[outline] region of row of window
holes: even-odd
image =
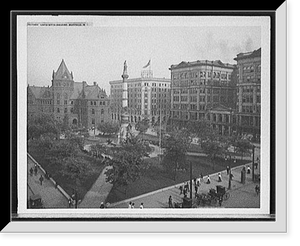
[[[188,96],[173,96],[173,101],[175,102],[179,102],[179,101],[183,102],[187,102],[188,100]],[[197,96],[190,96],[189,99],[190,99],[189,102],[197,102],[197,98],[198,98]],[[205,96],[199,96],[199,101],[200,102],[205,102]],[[222,101],[226,101],[226,97],[222,97],[221,95],[220,99]],[[207,98],[207,101],[210,101],[211,97],[209,95]],[[218,99],[217,98],[220,98],[217,96],[213,97],[216,98],[215,100],[220,100]]]
[[[260,86],[255,86],[257,87],[251,86],[244,86],[240,88],[241,92],[244,93],[253,93],[255,90],[258,94],[260,91]]]
[[[162,83],[164,82],[158,83],[153,83],[145,82],[144,81],[143,86],[162,87],[170,87],[170,84],[168,83]],[[127,83],[128,88],[134,88],[141,87],[142,85],[142,83],[138,82],[140,83]],[[111,85],[111,89],[121,89],[123,88],[122,86],[124,85],[120,84],[118,85]]]
[[[176,73],[172,73],[172,75],[171,75],[173,80],[191,78],[214,78],[229,79],[230,81],[231,77],[231,73],[222,72],[218,71],[214,72],[198,71],[196,72],[186,72]]]
[[[261,111],[261,106],[259,105],[254,105],[250,106],[242,106],[242,112],[245,113],[260,113]]]
[[[172,109],[179,110],[205,110],[206,107],[205,106],[207,105],[203,104],[199,104],[199,109],[197,109],[197,104],[174,104],[172,108]]]
[[[221,86],[229,86],[230,84],[231,83],[227,80],[222,81],[218,80],[177,80],[172,82],[174,88],[175,87],[181,87],[196,86],[205,85],[212,86],[210,85]]]
[[[97,101],[90,101],[90,105],[93,106],[97,106]],[[104,101],[99,101],[99,105],[104,105],[105,107],[106,103],[105,101]]]
[[[253,95],[243,94],[242,97],[242,102],[245,103],[255,103],[254,100],[255,96],[254,98]],[[260,95],[256,95],[256,103],[261,103],[261,97]]]
[[[59,86],[67,87],[71,86],[71,82],[57,82],[53,84],[55,85],[53,86],[56,86],[61,87]]]
[[[243,71],[248,72],[254,72],[255,68],[257,70],[255,71],[260,71],[261,69],[261,64],[260,64],[256,66],[252,65],[244,65],[243,67]]]

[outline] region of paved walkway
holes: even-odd
[[[110,167],[105,167],[95,182],[92,187],[86,194],[80,203],[79,202],[78,208],[99,208],[102,201],[104,203],[113,185],[107,182],[106,181],[105,171]]]
[[[234,176],[232,181],[230,190],[227,189],[229,181],[228,176],[225,170],[221,172],[222,178],[222,182],[218,182],[218,173],[212,174],[210,175],[211,183],[206,185],[207,176],[206,175],[198,190],[198,193],[207,193],[211,187],[216,189],[216,185],[223,185],[230,194],[230,198],[226,201],[223,202],[222,207],[235,208],[259,208],[260,204],[260,197],[256,195],[255,190],[255,186],[256,184],[252,182],[252,174],[247,174],[245,184],[241,184],[241,173],[242,167],[248,165],[243,165],[232,169],[232,173]],[[127,208],[130,201],[135,203],[135,207],[139,207],[142,202],[145,208],[168,208],[168,200],[169,196],[172,196],[173,202],[182,202],[183,195],[180,192],[179,187],[182,183],[176,185],[168,187],[163,189],[138,196],[138,197],[127,199],[123,201],[111,204],[110,207],[115,208]],[[260,173],[259,168],[255,170],[255,173]],[[193,184],[193,198],[195,197],[194,186]]]
[[[37,175],[34,174],[31,176],[29,171],[31,167],[34,168],[34,163],[32,159],[27,156],[27,187],[28,189],[27,196],[28,200],[30,196],[34,194],[38,194],[41,196],[43,204],[45,208],[68,208],[68,202],[65,196],[63,196],[61,192],[57,189],[55,187],[53,183],[49,180],[45,179],[44,174],[40,168],[38,168]],[[42,174],[44,178],[44,179],[41,186],[39,179]]]

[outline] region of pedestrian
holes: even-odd
[[[256,185],[255,187],[255,191],[258,196],[260,190],[259,185]]]
[[[37,175],[37,170],[38,172],[37,166],[35,163],[34,170],[34,174]]]
[[[142,209],[144,208],[144,206],[142,202],[139,208]]]
[[[128,209],[131,209],[132,207],[132,202],[130,200],[128,207]]]
[[[181,184],[179,188],[180,190],[180,196],[183,192],[183,188]]]
[[[33,168],[31,166],[30,171],[30,176],[34,175],[33,174]]]
[[[187,190],[189,193],[190,189],[190,182],[187,182]]]
[[[105,207],[103,202],[101,202],[100,207],[100,209],[104,209]]]
[[[222,182],[222,179],[220,171],[218,174],[218,182]]]
[[[173,207],[172,196],[170,194],[168,204],[169,204],[169,208],[172,208]]]
[[[200,182],[201,181],[197,180],[197,186],[200,187]]]
[[[227,173],[227,175],[229,175],[230,167],[227,165],[226,169]]]
[[[222,194],[220,197],[219,195],[219,202],[220,208],[222,206],[223,198]]]
[[[197,185],[196,187],[195,185],[195,197],[196,197],[198,189]]]
[[[207,176],[207,180],[206,184],[210,184],[211,183],[209,175]]]
[[[203,182],[203,175],[204,174],[200,173],[200,182]]]
[[[134,209],[135,204],[133,203],[132,202],[131,208]]]
[[[251,169],[250,166],[247,166],[247,174],[250,174],[251,173]]]
[[[44,180],[43,175],[41,175],[39,179],[40,183],[41,186],[43,181]]]
[[[71,198],[69,198],[68,201],[68,207],[71,208],[72,202]]]

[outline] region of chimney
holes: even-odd
[[[85,98],[85,87],[87,84],[84,80],[82,83],[82,97]]]

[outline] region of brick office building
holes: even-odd
[[[176,65],[171,65],[170,69],[171,73],[171,120],[172,124],[177,124],[183,126],[188,121],[195,121],[203,119],[207,119],[213,122],[214,114],[227,114],[222,119],[226,119],[222,125],[231,123],[232,113],[236,105],[235,101],[236,93],[236,82],[234,78],[235,65],[222,63],[220,60],[216,61],[200,60],[192,62],[182,62]],[[220,133],[225,131],[220,125]],[[219,127],[216,120],[214,126],[215,127]]]
[[[239,133],[251,134],[255,137],[259,138],[260,134],[261,106],[261,48],[260,48],[251,52],[243,53],[239,53],[236,58],[234,58],[237,62],[238,72],[237,95],[237,109],[236,116],[237,118],[236,125]]]

